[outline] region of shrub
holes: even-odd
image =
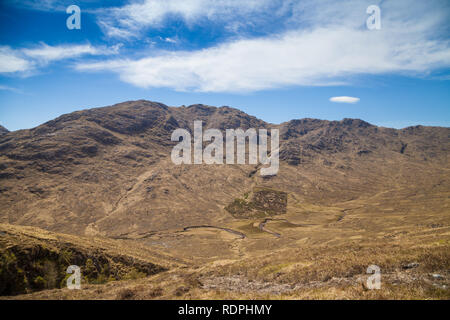
[[[47,281],[42,277],[41,276],[37,276],[33,281],[34,287],[39,290],[41,290],[47,287]]]
[[[126,288],[119,291],[116,297],[116,299],[121,300],[127,300],[132,299],[135,295],[135,293],[130,289]]]
[[[132,270],[125,275],[123,279],[132,280],[133,280],[146,277],[147,275],[143,272],[138,271],[137,269],[133,268]]]
[[[28,282],[24,271],[20,268],[19,268],[17,259],[13,252],[6,251],[0,254],[0,295],[12,295],[21,293],[25,292],[28,286]]]

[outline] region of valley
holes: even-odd
[[[17,275],[2,293],[1,299],[317,299],[450,299],[450,128],[420,126],[397,129],[378,127],[358,119],[335,121],[301,119],[279,124],[270,124],[232,108],[200,105],[169,107],[161,103],[139,100],[102,108],[89,109],[65,115],[32,129],[0,133],[0,247],[2,258],[0,276]],[[195,120],[203,121],[203,127],[220,129],[277,128],[280,133],[280,166],[276,176],[260,176],[261,165],[215,164],[175,165],[170,157],[174,142],[169,138],[175,129],[182,128],[193,134]],[[83,276],[82,290],[70,290],[60,285],[68,264],[80,264]],[[367,267],[374,264],[381,268],[382,286],[380,290],[371,290],[366,287]]]

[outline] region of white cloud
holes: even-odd
[[[295,85],[327,85],[339,82],[351,81],[351,76],[365,74],[399,73],[410,74],[424,74],[435,68],[450,66],[450,47],[448,41],[430,39],[422,32],[408,33],[401,29],[391,30],[387,28],[378,31],[332,26],[334,27],[308,29],[287,32],[283,35],[266,38],[238,40],[202,50],[177,52],[167,52],[136,60],[128,59],[116,59],[90,63],[81,63],[77,65],[77,70],[108,71],[118,73],[123,81],[142,87],[167,87],[182,91],[189,90],[208,92],[246,92]]]
[[[329,100],[329,101],[339,103],[348,103],[352,104],[356,103],[360,101],[360,98],[355,97],[343,96],[340,96],[336,97],[331,97]]]
[[[170,43],[175,43],[173,44],[177,43],[177,40],[169,37],[167,37],[163,39],[164,41]]]
[[[67,7],[71,5],[76,4],[82,8],[82,11],[85,12],[92,8],[104,6],[109,4],[108,2],[104,3],[103,1],[93,0],[76,0],[78,1],[70,0],[1,0],[6,5],[38,11],[42,11],[53,12],[57,11],[61,12],[65,12]]]
[[[133,37],[133,33],[130,32],[125,29],[116,27],[103,21],[98,21],[98,23],[100,27],[107,36],[113,38],[121,38],[125,39]]]
[[[40,46],[32,49],[23,49],[22,52],[27,56],[40,61],[47,63],[53,61],[79,57],[83,55],[100,55],[117,54],[120,47],[118,46],[110,48],[104,47],[95,47],[89,44],[81,45],[72,45],[50,46],[44,43],[43,42]]]
[[[163,28],[173,15],[183,19],[188,26],[202,23],[206,20],[223,23],[224,29],[239,31],[253,25],[255,29],[262,25],[270,25],[276,19],[283,21],[284,31],[274,35],[250,39],[238,38],[202,50],[165,52],[137,52],[135,59],[123,57],[90,62],[77,60],[76,68],[81,71],[103,71],[116,73],[124,81],[139,87],[166,87],[181,91],[186,90],[209,92],[246,92],[297,85],[328,85],[350,83],[359,75],[396,73],[417,76],[427,75],[434,70],[450,66],[450,41],[445,34],[450,16],[450,3],[437,0],[421,1],[414,4],[404,0],[389,1],[373,0],[247,0],[132,0],[130,4],[116,8],[104,9],[96,11],[98,23],[107,36],[123,38],[139,37],[148,28]],[[15,50],[6,47],[4,55],[11,64],[0,61],[0,72],[22,71],[39,67],[58,60],[88,56],[102,56],[117,53],[119,48],[95,47],[90,45],[50,46],[42,43],[39,47]],[[381,6],[382,30],[369,31],[365,26],[367,5],[376,4]],[[168,42],[177,41],[179,47],[187,41],[174,37],[160,39]],[[146,41],[145,37],[137,39]]]
[[[389,1],[373,0],[244,0],[129,0],[124,6],[96,10],[97,22],[105,34],[110,37],[117,37],[126,39],[139,37],[145,34],[144,31],[150,28],[161,29],[175,17],[184,21],[188,27],[201,24],[207,21],[223,25],[224,30],[237,33],[248,27],[254,31],[261,27],[269,26],[275,22],[290,29],[294,27],[311,28],[325,28],[332,26],[359,28],[365,25],[367,17],[366,10],[369,5],[379,5],[382,9],[382,25],[392,18],[398,22],[407,22],[402,26],[411,29],[418,20],[413,19],[421,15],[422,23],[426,20],[433,22],[440,16],[441,21],[443,16],[449,17],[450,6],[441,0],[431,0],[418,2],[412,5],[410,0],[393,0]]]
[[[0,49],[0,73],[5,73],[24,72],[28,70],[33,67],[33,63],[22,57],[20,53],[6,46],[2,46]]]
[[[58,8],[60,6],[56,3],[59,1],[53,0],[4,0],[5,4],[10,5],[12,5],[21,8],[25,8],[34,10],[45,11],[53,10]]]
[[[0,85],[0,90],[13,92],[16,93],[23,93],[23,91],[19,89],[12,87],[8,86]]]
[[[13,49],[7,46],[0,47],[0,73],[28,73],[39,67],[44,66],[51,62],[56,61],[73,58],[77,58],[86,55],[103,55],[118,54],[121,45],[117,45],[112,47],[95,47],[89,44],[79,45],[70,45],[50,46],[42,42],[40,45],[29,48]]]
[[[169,16],[176,16],[182,19],[189,25],[199,23],[204,19],[219,21],[235,20],[245,16],[248,20],[250,14],[267,11],[269,7],[273,6],[273,2],[280,2],[271,0],[162,0],[151,0],[137,1],[135,0],[130,3],[122,7],[116,7],[98,11],[98,23],[106,35],[113,37],[128,38],[132,35],[137,36],[143,30],[151,27],[156,28],[161,27]]]

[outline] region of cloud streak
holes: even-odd
[[[251,18],[251,14],[260,13],[267,10],[273,6],[273,2],[280,2],[272,0],[248,0],[244,1],[240,0],[146,0],[142,1],[133,1],[125,6],[105,9],[98,11],[98,23],[105,34],[111,37],[123,38],[138,37],[142,31],[151,28],[161,28],[169,18],[180,18],[189,25],[201,23],[204,19],[224,22],[232,20],[237,20],[241,17]]]
[[[117,54],[119,50],[120,46],[115,46],[110,48],[106,47],[95,47],[89,44],[81,45],[72,45],[50,46],[44,43],[43,42],[40,46],[32,49],[22,49],[22,52],[27,56],[34,59],[48,63],[54,61],[62,60],[67,59],[79,57],[85,55],[104,55]]]
[[[12,87],[8,86],[0,85],[0,90],[4,91],[8,91],[20,94],[24,93],[23,92],[22,90]]]
[[[45,66],[51,62],[76,58],[87,55],[95,56],[98,55],[107,55],[116,54],[119,52],[120,46],[106,47],[95,47],[89,44],[77,45],[68,45],[52,46],[42,43],[37,46],[30,48],[12,49],[11,47],[5,46],[0,47],[0,73],[21,73],[25,74],[31,72],[37,68]]]
[[[7,46],[0,46],[0,73],[5,73],[24,72],[30,70],[34,64],[26,59],[18,52],[14,50]]]

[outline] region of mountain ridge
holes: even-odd
[[[82,234],[98,234],[108,236],[148,232],[157,232],[196,225],[234,222],[235,218],[226,211],[226,207],[259,185],[289,194],[288,207],[301,203],[328,205],[368,196],[372,193],[383,191],[389,183],[412,189],[417,188],[415,180],[426,184],[423,188],[430,192],[433,185],[441,183],[443,187],[448,185],[448,163],[450,128],[416,126],[400,129],[378,127],[362,120],[348,118],[337,121],[310,119],[298,119],[278,124],[270,124],[231,107],[214,107],[198,104],[185,107],[169,107],[161,103],[137,99],[107,107],[88,109],[66,114],[32,129],[7,133],[0,137],[0,179],[2,183],[0,195],[0,222],[38,226],[52,231]],[[234,128],[276,128],[280,130],[280,173],[274,177],[266,178],[253,174],[260,168],[253,165],[220,165],[175,166],[170,160],[170,152],[175,143],[170,140],[171,132],[179,127],[193,131],[193,120],[203,120],[203,129],[214,128],[222,130]]]

